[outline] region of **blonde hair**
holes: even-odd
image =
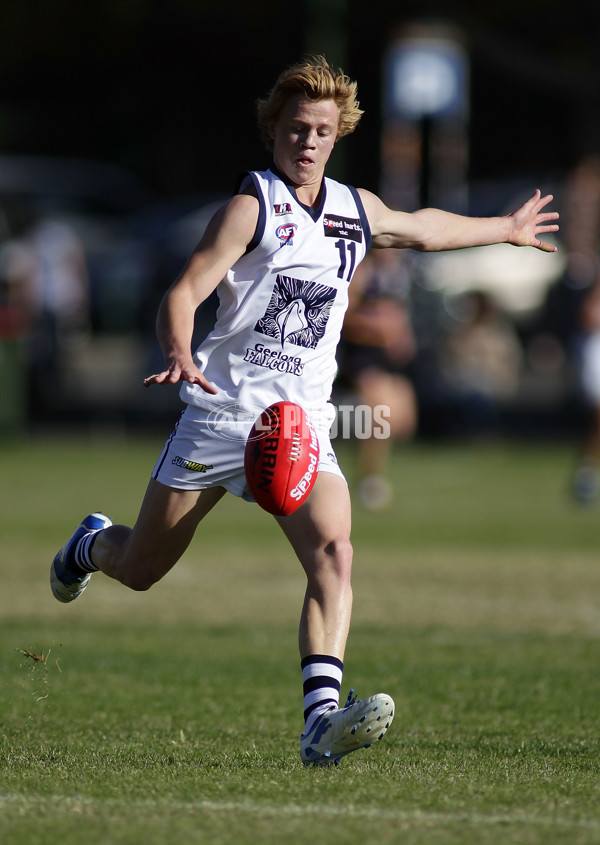
[[[337,74],[324,57],[319,55],[310,57],[293,65],[281,73],[275,85],[266,98],[257,101],[258,124],[263,142],[269,150],[273,150],[273,143],[268,131],[276,121],[289,98],[298,94],[304,95],[307,99],[315,101],[333,100],[339,108],[338,139],[354,131],[363,113],[357,99],[357,83],[351,80],[339,68]]]

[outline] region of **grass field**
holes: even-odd
[[[396,454],[390,467],[399,494],[391,514],[355,513],[353,538],[356,550],[354,621],[346,657],[346,682],[363,695],[383,690],[395,696],[398,711],[388,735],[376,747],[347,757],[337,769],[305,770],[297,755],[302,701],[296,631],[304,579],[279,530],[259,508],[228,498],[206,520],[186,556],[165,580],[143,595],[132,593],[98,574],[82,599],[66,607],[53,600],[48,587],[49,561],[82,515],[100,507],[120,522],[134,521],[147,476],[163,440],[48,438],[0,442],[0,726],[0,841],[6,845],[157,843],[439,843],[600,843],[600,530],[597,511],[577,509],[566,495],[574,450],[564,445],[417,445]],[[350,477],[353,464],[352,448],[343,443],[339,453]]]

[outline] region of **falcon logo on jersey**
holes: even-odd
[[[298,227],[293,223],[286,223],[288,224],[283,224],[277,228],[275,233],[277,237],[281,242],[281,246],[289,246],[293,245],[293,238]]]
[[[280,341],[282,348],[286,342],[307,348],[315,348],[324,334],[336,293],[336,289],[325,285],[301,280],[277,274],[271,298],[264,315],[254,326],[254,330]]]
[[[361,243],[362,241],[362,227],[359,219],[347,218],[334,215],[326,215],[323,222],[324,226],[324,235],[327,237],[346,238]]]
[[[290,203],[273,204],[275,216],[281,216],[292,213],[292,208]]]

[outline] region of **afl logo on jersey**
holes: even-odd
[[[281,242],[281,246],[292,245],[294,236],[298,227],[296,223],[287,223],[278,227],[275,233],[277,237]]]

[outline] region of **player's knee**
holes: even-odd
[[[129,581],[126,585],[127,586],[134,591],[139,592],[144,592],[149,590],[156,582],[137,578]]]
[[[130,568],[122,574],[121,580],[124,585],[133,590],[139,592],[146,592],[160,579],[153,576],[151,572],[145,568],[135,568]]]
[[[353,549],[351,541],[347,538],[330,541],[324,548],[328,569],[338,578],[345,580],[349,580],[351,575],[353,555]]]

